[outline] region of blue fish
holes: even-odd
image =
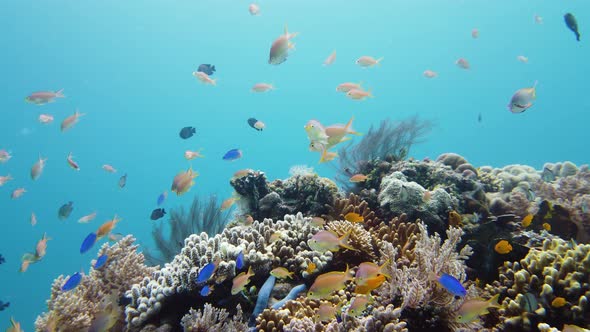
[[[94,233],[90,233],[84,240],[80,248],[80,253],[82,254],[86,252],[91,249],[96,242],[97,238],[97,234],[93,232]]]
[[[82,277],[82,276],[78,271],[71,276],[67,279],[61,288],[62,291],[68,291],[73,289],[77,287],[81,281]]]
[[[448,274],[444,273],[439,277],[437,278],[438,282],[449,292],[454,295],[463,297],[467,293],[461,282],[454,277]]]
[[[225,160],[232,161],[238,159],[242,157],[242,151],[238,149],[234,149],[230,150],[224,155],[222,159]]]
[[[213,286],[206,285],[201,289],[200,294],[201,296],[206,297],[210,295],[213,290]]]
[[[95,269],[99,269],[105,265],[108,259],[108,255],[104,254],[100,256],[99,256],[96,261],[93,267]]]
[[[243,250],[242,252],[241,250],[236,259],[236,268],[238,269],[242,269],[244,266],[244,257]]]
[[[211,262],[202,268],[198,275],[197,280],[196,279],[197,284],[203,283],[210,279],[216,270],[217,264]]]
[[[158,196],[157,201],[157,205],[159,206],[163,204],[166,199],[167,195],[167,192],[166,191],[162,193]]]

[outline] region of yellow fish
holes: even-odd
[[[344,289],[347,281],[351,281],[353,279],[349,272],[350,272],[348,265],[347,264],[346,270],[343,272],[334,271],[319,275],[315,280],[309,290],[307,294],[308,298],[317,300],[327,298],[331,294],[336,291]]]
[[[316,316],[315,316],[319,321],[323,322],[327,322],[332,320],[336,318],[336,315],[340,310],[343,304],[339,303],[335,306],[331,303],[327,302],[322,302],[317,310]]]
[[[360,264],[356,272],[355,278],[357,285],[365,285],[366,281],[370,279],[374,278],[380,275],[383,275],[390,278],[390,276],[384,272],[385,267],[390,263],[388,259],[384,264],[380,266],[372,262],[364,262]]]
[[[448,219],[448,224],[451,226],[458,227],[460,226],[462,222],[462,218],[460,214],[457,212],[453,210],[449,212]]]
[[[506,240],[499,240],[494,247],[494,249],[497,253],[502,254],[507,254],[511,252],[513,248],[512,247],[510,243]]]
[[[542,226],[545,230],[550,231],[551,231],[551,225],[548,223],[543,223]]]
[[[469,323],[475,320],[478,316],[487,314],[490,307],[494,307],[497,308],[501,306],[498,303],[499,295],[501,294],[497,294],[491,298],[487,301],[483,299],[472,299],[464,301],[460,308],[458,309],[456,318],[456,322],[461,323]]]
[[[241,198],[237,196],[233,196],[223,201],[220,208],[221,211],[224,211],[230,208],[236,201],[240,199]]]
[[[552,306],[556,308],[558,308],[562,307],[567,303],[565,299],[562,297],[556,297],[551,303]]]
[[[250,265],[249,268],[247,272],[243,272],[238,275],[239,276],[234,277],[231,292],[232,295],[235,295],[244,290],[245,286],[250,282],[249,278],[255,275],[252,271],[252,267]]]
[[[341,247],[351,250],[357,250],[349,245],[348,241],[351,231],[348,232],[339,238],[336,233],[330,231],[322,230],[314,235],[308,240],[308,244],[311,249],[322,253],[327,251],[338,252]]]
[[[533,220],[533,216],[534,217],[532,214],[528,214],[522,219],[522,223],[521,221],[523,227],[529,227]]]
[[[367,181],[370,178],[366,175],[362,174],[354,174],[349,180],[350,182],[355,183]]]
[[[368,304],[372,302],[373,301],[370,295],[357,295],[352,299],[351,304],[347,312],[348,315],[351,316],[356,317],[362,314],[363,311],[367,308]]]
[[[282,279],[288,278],[293,279],[292,274],[293,276],[294,272],[289,272],[286,268],[282,267],[277,267],[270,272],[271,275],[277,278]]]
[[[345,220],[350,221],[348,222],[360,223],[364,221],[364,217],[357,213],[351,212],[349,213],[348,213],[344,216]]]
[[[306,272],[309,274],[313,273],[316,269],[316,267],[317,267],[315,263],[311,262],[307,265]]]
[[[361,294],[368,294],[375,289],[379,288],[386,280],[386,279],[385,275],[381,274],[378,275],[374,277],[365,279],[364,283],[362,284],[357,284],[354,290],[354,293]]]

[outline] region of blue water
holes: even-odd
[[[0,42],[2,46],[0,66],[0,149],[12,150],[14,158],[0,167],[0,175],[12,174],[15,180],[0,188],[1,221],[0,252],[7,260],[1,267],[0,300],[12,302],[10,308],[0,313],[0,326],[7,326],[10,315],[21,321],[26,332],[32,330],[35,317],[44,310],[52,279],[60,275],[87,269],[99,246],[82,256],[78,249],[85,236],[116,213],[124,219],[114,231],[134,234],[142,244],[152,245],[149,216],[159,194],[169,188],[175,174],[191,165],[183,157],[184,150],[203,148],[204,159],[193,160],[192,166],[200,175],[191,191],[183,196],[170,195],[165,208],[189,204],[194,194],[230,197],[229,177],[240,168],[264,169],[270,179],[287,177],[290,166],[298,164],[313,166],[322,176],[334,176],[331,167],[317,164],[319,154],[310,152],[303,125],[313,117],[325,124],[344,123],[355,115],[354,128],[363,133],[384,118],[401,119],[417,114],[436,123],[428,141],[413,148],[410,155],[421,158],[451,151],[462,154],[475,165],[531,164],[539,169],[545,161],[569,160],[586,164],[590,102],[586,99],[590,29],[590,4],[580,1],[375,1],[260,1],[261,15],[253,18],[248,12],[248,0],[137,1],[7,0],[0,2]],[[294,39],[296,49],[285,63],[275,67],[267,64],[270,43],[282,33],[284,25],[301,34]],[[538,79],[536,104],[524,114],[511,114],[505,107],[516,90],[530,85]],[[45,231],[51,238],[45,259],[19,274],[20,256],[34,247]],[[357,103],[335,92],[336,85],[346,81],[362,81],[377,97]],[[66,98],[42,107],[22,101],[32,91],[65,89]],[[191,74],[202,63],[216,64],[217,87],[201,85]],[[569,11],[576,15],[583,41],[579,43],[565,26],[562,15]],[[61,134],[58,124],[78,107],[85,116],[69,131]],[[49,158],[44,174],[34,183],[29,177],[29,170],[40,154]],[[361,69],[353,63],[362,54],[385,58],[379,68]],[[57,220],[57,209],[69,200],[75,202],[72,216],[65,222]],[[249,87],[258,82],[274,83],[278,89],[265,94],[252,94]],[[225,151],[240,147],[245,157],[233,163],[220,160]],[[197,136],[183,142],[177,132],[188,125],[197,127]],[[254,131],[245,121],[254,116],[268,125],[263,132]],[[98,218],[90,224],[77,224],[76,219],[97,209]],[[46,126],[36,122],[40,113],[54,114],[56,122]],[[81,168],[78,173],[67,166],[66,156],[72,151]],[[468,72],[453,65],[460,56],[468,59],[472,67]],[[335,48],[338,60],[329,68],[320,65]],[[11,191],[22,186],[28,190],[19,200],[10,200]],[[100,167],[107,162],[120,170],[116,175],[104,172]],[[123,173],[129,174],[126,188],[120,189],[116,182]],[[428,81],[421,73],[430,68],[440,76]],[[28,222],[32,211],[40,221],[33,228]],[[528,65],[516,61],[518,54],[530,58]],[[543,25],[534,24],[534,13],[544,17]],[[479,28],[480,39],[471,39],[471,29]]]

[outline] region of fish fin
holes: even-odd
[[[65,98],[65,95],[63,93],[64,89],[63,88],[55,92],[55,96],[61,98]]]
[[[376,64],[380,66],[381,65],[381,61],[385,58],[383,57],[380,58],[376,60]]]
[[[319,163],[323,163],[327,161],[325,159],[327,154],[327,149],[323,149],[320,160],[319,159]]]
[[[498,293],[488,300],[489,306],[492,307],[498,308],[502,306],[498,302],[500,294]]]
[[[338,244],[342,247],[350,250],[357,251],[357,249],[349,245],[348,240],[350,236],[352,231],[350,229],[348,232],[338,239]]]

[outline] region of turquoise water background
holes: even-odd
[[[7,326],[12,315],[30,332],[36,316],[44,310],[53,278],[88,268],[102,241],[86,254],[79,255],[79,246],[86,235],[116,214],[124,219],[114,231],[136,236],[141,244],[152,245],[150,214],[161,191],[169,190],[174,175],[192,164],[183,159],[184,150],[203,148],[204,159],[193,160],[192,166],[200,175],[191,191],[183,196],[169,195],[165,208],[189,205],[194,195],[218,194],[221,199],[232,195],[229,179],[239,168],[263,169],[270,179],[287,177],[290,166],[301,164],[312,166],[321,176],[334,176],[331,166],[317,163],[320,154],[309,152],[304,124],[314,118],[325,124],[345,123],[354,115],[354,128],[362,133],[385,118],[402,119],[417,114],[436,123],[426,142],[413,148],[410,154],[416,158],[433,157],[448,151],[460,153],[475,165],[529,164],[539,169],[547,161],[570,160],[579,164],[587,162],[590,101],[586,99],[590,32],[590,3],[579,1],[282,1],[260,1],[261,15],[255,17],[248,14],[248,0],[139,1],[7,0],[0,2],[0,41],[2,46],[0,66],[0,148],[12,151],[14,158],[0,167],[0,175],[10,174],[16,179],[0,188],[0,252],[7,260],[0,267],[0,300],[12,302],[7,310],[0,312],[0,328]],[[291,32],[301,32],[294,40],[296,47],[286,62],[276,67],[267,63],[270,45],[282,32],[287,22]],[[515,90],[530,86],[538,79],[536,104],[524,114],[510,114],[506,106]],[[50,238],[46,258],[19,274],[20,256],[33,249],[45,231]],[[334,90],[338,83],[363,81],[376,98],[353,102]],[[41,107],[23,102],[31,91],[64,89],[65,98]],[[217,87],[203,85],[191,75],[202,62],[216,64]],[[86,114],[74,128],[62,134],[58,124],[77,109]],[[32,182],[28,173],[39,154],[49,159],[41,179]],[[380,67],[363,69],[353,63],[362,55],[385,57]],[[581,33],[581,42],[565,27],[563,16],[567,11],[576,15]],[[71,199],[75,209],[67,222],[57,220],[57,208]],[[263,94],[250,93],[251,85],[260,82],[274,83],[278,90]],[[231,148],[241,148],[244,158],[231,163],[221,160],[222,155]],[[196,136],[184,142],[177,134],[184,125],[197,127]],[[257,132],[246,124],[250,116],[267,123],[265,131]],[[77,219],[97,209],[99,217],[89,224],[77,224]],[[78,173],[67,166],[66,158],[71,151],[82,168]],[[37,117],[43,112],[56,116],[53,125],[38,124]],[[335,49],[337,60],[331,67],[322,67],[323,60]],[[10,193],[19,186],[28,190],[19,200],[10,200]],[[462,71],[453,63],[464,56],[473,68]],[[439,77],[429,80],[421,75],[426,68],[438,72]],[[126,188],[120,189],[116,183],[123,173],[129,173]],[[109,163],[120,171],[111,175],[100,168]],[[32,228],[29,221],[32,211],[38,216],[38,224]],[[535,13],[545,18],[542,26],[533,22]],[[527,55],[529,64],[518,63],[516,56]],[[479,39],[471,38],[472,28],[480,29]]]

